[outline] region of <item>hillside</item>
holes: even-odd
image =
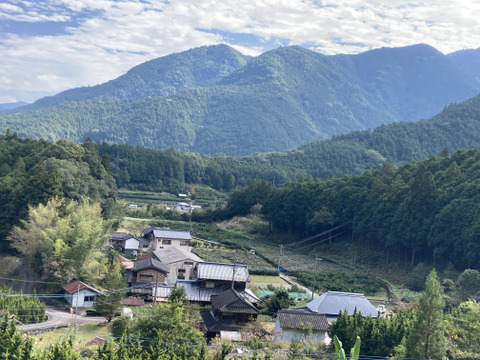
[[[180,151],[189,151],[207,154],[247,155],[258,152],[282,151],[353,130],[371,129],[384,124],[430,116],[440,111],[448,104],[464,100],[480,91],[480,83],[474,75],[475,65],[469,70],[455,62],[455,58],[444,55],[429,46],[422,45],[393,49],[380,49],[357,55],[341,56],[326,56],[298,47],[285,47],[270,51],[249,60],[224,44],[175,54],[140,65],[116,80],[94,87],[69,90],[51,98],[42,99],[31,105],[13,110],[18,114],[0,115],[0,130],[10,129],[22,136],[36,136],[54,141],[62,137],[81,143],[87,136],[96,141],[132,144],[160,149],[174,148]]]
[[[381,126],[373,130],[358,131],[311,143],[290,151],[273,153],[261,153],[242,157],[212,156],[190,153],[181,153],[171,150],[163,151],[126,145],[104,144],[96,145],[101,155],[108,155],[118,186],[145,190],[186,191],[186,184],[202,183],[218,189],[229,190],[237,186],[245,186],[253,179],[264,179],[276,185],[309,174],[316,177],[339,176],[346,174],[360,174],[375,167],[380,167],[388,159],[399,165],[415,160],[423,160],[440,153],[446,148],[451,153],[459,149],[480,149],[480,94],[460,104],[452,105],[431,119],[414,122],[402,122]]]

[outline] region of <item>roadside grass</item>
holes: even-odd
[[[36,348],[43,349],[47,348],[50,345],[54,345],[58,340],[72,336],[74,339],[74,349],[79,350],[85,347],[86,344],[96,336],[106,339],[110,336],[107,326],[101,326],[96,323],[84,323],[86,324],[81,324],[76,327],[72,327],[60,328],[55,330],[32,336]]]

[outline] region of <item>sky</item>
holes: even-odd
[[[445,54],[464,49],[480,48],[480,1],[474,0],[233,0],[0,0],[0,103],[20,101],[32,102],[41,97],[55,94],[67,89],[82,86],[92,86],[116,78],[134,66],[155,58],[201,46],[225,43],[247,55],[258,55],[265,51],[282,46],[297,45],[325,54],[354,54],[381,47],[398,47],[422,43],[429,44]]]

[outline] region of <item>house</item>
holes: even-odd
[[[133,254],[137,254],[139,250],[140,240],[136,237],[130,234],[122,232],[111,232],[110,235],[109,244],[115,249],[124,253]]]
[[[189,280],[195,277],[194,269],[197,263],[204,261],[199,257],[190,251],[190,249],[186,247],[167,247],[162,249],[159,249],[153,252],[153,256],[168,267],[169,273],[167,280],[168,283],[173,284],[178,280]]]
[[[247,265],[209,262],[198,262],[195,269],[195,275],[200,284],[200,287],[210,289],[216,289],[225,290],[232,287],[232,281],[233,283],[233,288],[240,292],[244,291],[249,280],[249,273]]]
[[[234,289],[229,289],[217,294],[211,296],[211,309],[200,312],[203,321],[204,329],[208,340],[224,332],[240,332],[247,323],[255,320],[260,312],[255,305]]]
[[[347,311],[349,315],[354,315],[355,310],[365,316],[378,317],[378,311],[362,293],[352,293],[344,292],[328,291],[306,304],[306,310],[317,313],[324,314],[330,324],[337,318],[340,311]]]
[[[71,282],[62,286],[66,293],[64,294],[65,299],[70,305],[72,307],[87,308],[91,308],[95,306],[95,297],[103,294],[100,291],[78,280],[75,280]]]
[[[202,306],[211,304],[211,297],[218,294],[228,288],[221,287],[213,288],[206,288],[201,286],[201,282],[197,280],[177,280],[175,286],[184,288],[186,293],[187,299],[192,303],[196,303]],[[169,285],[167,286],[158,286],[156,291],[157,297],[157,301],[167,301],[175,285]],[[260,302],[260,299],[253,294],[249,289],[239,292],[244,298],[254,305]]]
[[[153,251],[164,248],[172,246],[181,247],[189,247],[192,239],[191,235],[189,231],[162,229],[151,226],[143,230],[143,233],[149,242],[149,248]]]
[[[290,342],[293,340],[300,340],[308,334],[309,339],[329,345],[331,341],[328,335],[329,324],[325,314],[313,312],[301,308],[299,309],[289,309],[279,310],[276,315],[274,337],[275,341],[281,341]]]
[[[133,294],[152,296],[156,286],[166,286],[164,284],[169,272],[167,266],[153,257],[150,257],[145,259],[136,261],[134,262],[134,266],[132,270],[132,275],[129,283],[132,288],[130,292]]]

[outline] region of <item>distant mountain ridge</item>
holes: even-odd
[[[480,64],[467,60],[477,57],[477,52],[444,55],[428,45],[418,45],[401,48],[383,48],[356,55],[327,56],[299,47],[285,47],[272,50],[253,58],[246,57],[225,44],[199,48],[157,59],[141,64],[115,80],[93,87],[68,90],[55,96],[41,99],[33,104],[11,111],[16,114],[0,115],[0,129],[9,128],[23,136],[35,136],[53,140],[64,137],[81,142],[88,136],[94,140],[145,146],[160,149],[174,148],[178,150],[211,154],[244,155],[258,152],[281,151],[294,148],[310,142],[355,130],[369,129],[384,124],[433,116],[448,105],[466,100],[480,92]]]
[[[20,107],[22,107],[28,105],[28,103],[26,102],[19,101],[15,102],[5,103],[0,103],[0,109],[14,109]]]

